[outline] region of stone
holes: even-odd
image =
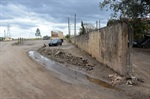
[[[63,54],[62,53],[61,51],[57,51],[57,54],[56,52],[55,56],[59,54]]]

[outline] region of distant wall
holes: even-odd
[[[78,36],[71,39],[71,41],[75,44],[80,48],[90,54],[91,54],[91,56],[95,58],[101,63],[105,65],[106,65],[111,68],[115,71],[122,75],[126,75],[127,73],[127,58],[128,40],[128,29],[126,24],[124,23],[118,23],[118,24],[111,26],[103,28],[97,31],[95,31]]]

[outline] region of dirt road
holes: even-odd
[[[130,99],[130,97],[118,91],[116,91],[102,87],[98,87],[90,84],[88,85],[82,84],[74,84],[65,82],[61,80],[56,77],[54,72],[48,70],[41,65],[40,65],[36,62],[30,59],[27,53],[27,51],[39,48],[44,43],[48,43],[48,41],[29,41],[29,43],[21,46],[12,46],[12,42],[0,42],[0,99],[121,99]]]

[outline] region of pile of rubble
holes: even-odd
[[[137,85],[144,82],[144,80],[136,76],[132,76],[122,77],[116,74],[112,74],[108,75],[108,76],[110,80],[110,84],[113,86],[121,83],[124,83],[129,86],[136,85]]]
[[[84,57],[78,57],[74,56],[71,54],[66,52],[62,49],[58,49],[54,48],[52,49],[48,48],[48,49],[42,47],[42,48],[39,49],[38,52],[47,57],[51,59],[61,63],[65,63],[73,65],[78,66],[87,70],[88,71],[93,70],[94,65],[89,64],[88,60],[83,58]]]
[[[137,76],[133,76],[129,75],[131,76],[126,77],[127,83],[126,81],[126,85],[132,86],[133,85],[137,85],[144,82],[145,81],[141,78]]]
[[[122,77],[116,74],[112,74],[108,75],[108,76],[111,81],[110,84],[113,86],[119,83],[123,80]]]

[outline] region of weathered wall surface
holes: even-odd
[[[75,44],[80,48],[90,54],[94,57],[100,62],[105,65],[106,65],[122,75],[126,75],[127,73],[127,60],[128,38],[128,29],[126,24],[122,23],[118,23],[118,24],[111,26],[103,28],[98,31],[94,31],[86,34],[81,35],[71,39],[71,41]]]

